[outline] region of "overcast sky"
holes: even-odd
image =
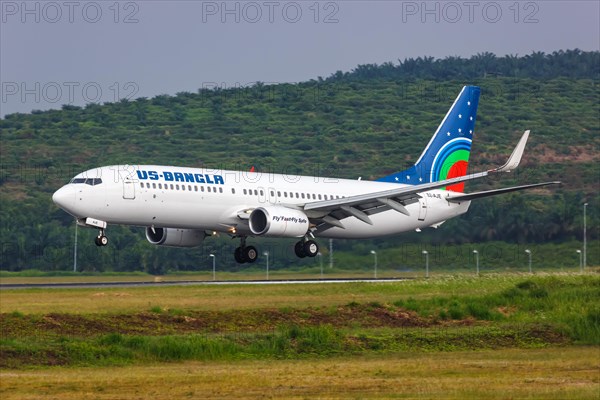
[[[359,64],[393,62],[409,57],[432,56],[439,58],[450,56],[468,57],[479,52],[489,51],[501,56],[508,54],[526,55],[534,51],[550,52],[561,49],[600,50],[600,1],[458,1],[454,2],[390,1],[257,1],[253,2],[191,1],[7,1],[1,0],[0,49],[1,115],[38,109],[58,108],[65,103],[83,105],[89,102],[110,102],[123,98],[149,97],[186,91],[193,92],[202,87],[247,85],[256,82],[300,82],[321,76],[326,77],[338,70],[349,71]]]

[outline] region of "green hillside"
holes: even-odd
[[[0,270],[35,268],[46,270],[69,268],[74,231],[72,218],[52,204],[51,193],[77,173],[96,166],[115,164],[161,164],[245,170],[254,165],[261,171],[371,179],[405,168],[415,161],[464,84],[476,84],[482,89],[470,166],[471,172],[502,164],[524,129],[532,130],[523,168],[513,175],[468,185],[467,190],[482,190],[494,186],[550,180],[563,180],[563,186],[474,202],[468,215],[450,221],[438,230],[373,242],[380,248],[406,242],[458,243],[492,241],[519,243],[564,242],[581,239],[582,203],[589,202],[588,238],[598,240],[600,113],[600,52],[567,51],[545,55],[537,53],[516,59],[485,54],[466,59],[452,58],[443,60],[419,59],[381,65],[359,66],[353,71],[298,84],[263,85],[225,90],[203,90],[103,104],[89,104],[83,108],[65,105],[63,109],[8,115],[0,121],[1,139],[0,209],[2,248]],[[168,268],[194,269],[206,264],[207,252],[223,251],[223,267],[235,267],[231,253],[237,242],[226,238],[206,240],[204,249],[186,250],[156,248],[146,243],[140,228],[110,227],[111,247],[98,250],[91,241],[96,231],[81,230],[81,266],[101,270],[164,270]],[[308,262],[281,255],[279,267]],[[351,253],[357,242],[338,241],[337,248]],[[271,245],[285,253],[293,241],[274,241]],[[589,257],[598,260],[597,250]]]

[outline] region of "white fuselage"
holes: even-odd
[[[277,205],[293,208],[300,208],[307,203],[381,191],[398,188],[400,184],[380,182],[254,172],[234,171],[148,165],[136,166],[112,166],[93,169],[77,175],[72,181],[54,194],[55,202],[68,212],[78,218],[93,218],[114,224],[154,227],[196,229],[225,232],[234,232],[239,235],[252,235],[242,211]],[[330,238],[365,238],[391,235],[411,230],[438,225],[448,219],[464,213],[468,210],[470,202],[452,203],[445,200],[454,193],[444,190],[432,190],[421,194],[419,201],[406,205],[408,216],[389,208],[371,215],[372,226],[354,217],[347,217],[342,220],[344,228],[328,226],[324,229],[314,231],[315,236]],[[85,179],[96,179],[93,185],[84,183]]]

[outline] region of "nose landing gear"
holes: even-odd
[[[80,226],[95,228],[98,228],[99,230],[98,236],[95,239],[95,244],[99,247],[103,247],[108,245],[108,239],[105,234],[105,230],[107,226],[107,222],[96,219],[91,217],[85,218],[77,218],[76,223]]]
[[[108,239],[103,228],[99,232],[98,236],[95,239],[95,244],[100,247],[103,247],[108,245]]]

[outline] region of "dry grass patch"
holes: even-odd
[[[110,368],[58,368],[24,371],[0,371],[0,396],[3,400],[48,399],[78,400],[83,398],[116,399],[247,398],[266,398],[289,399],[322,398],[342,399],[351,398],[383,398],[504,399],[508,398],[581,399],[597,399],[600,388],[600,350],[595,347],[567,347],[567,348],[440,353],[405,353],[364,357],[305,360],[218,362],[193,362]]]

